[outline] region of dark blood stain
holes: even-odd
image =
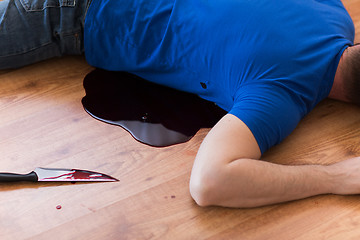
[[[207,87],[206,83],[202,82],[200,82],[201,85],[203,89],[207,89]]]
[[[176,197],[177,196],[173,195],[172,194],[171,199],[175,199]],[[164,199],[168,199],[169,197],[168,196],[164,196]]]
[[[109,176],[104,174],[81,170],[72,169],[72,170],[65,173],[64,174],[52,177],[43,178],[43,180],[47,180],[45,181],[52,180],[68,180],[72,181],[71,182],[80,181],[86,181],[90,180],[95,181],[99,180],[102,181],[102,180],[109,181],[117,181],[117,180]],[[70,180],[74,180],[75,181],[73,181]]]
[[[122,127],[130,133],[136,140],[149,145],[162,147],[187,141],[198,132],[199,128],[209,128],[214,126],[223,115],[227,114],[224,110],[212,103],[201,98],[194,94],[187,93],[166,87],[151,83],[135,75],[125,72],[113,72],[97,69],[87,75],[84,80],[84,85],[86,96],[82,99],[82,103],[86,111],[94,118],[107,123],[117,125]],[[206,83],[201,84],[206,89]]]
[[[59,210],[63,207],[61,205],[57,205],[56,208],[57,209]]]

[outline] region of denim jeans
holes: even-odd
[[[90,0],[0,0],[0,69],[16,68],[36,62],[51,58],[68,54],[73,55],[83,53],[83,29],[86,11]]]

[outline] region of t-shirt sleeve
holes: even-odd
[[[279,143],[294,130],[301,119],[304,115],[303,104],[300,98],[281,85],[272,84],[268,85],[254,85],[247,85],[238,90],[233,107],[229,112],[229,113],[234,115],[244,122],[251,131],[256,139],[262,153],[266,151],[271,147]]]

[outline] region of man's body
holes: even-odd
[[[198,94],[204,98],[215,102],[229,112],[208,134],[201,146],[195,161],[190,182],[190,192],[197,203],[202,206],[215,205],[234,207],[251,207],[292,200],[325,193],[347,194],[360,193],[360,182],[359,159],[352,159],[329,166],[283,166],[258,160],[267,149],[283,140],[296,126],[300,119],[320,101],[330,94],[333,98],[344,100],[349,99],[342,90],[347,78],[343,67],[350,51],[359,50],[359,46],[351,47],[354,31],[352,23],[340,1],[322,2],[313,2],[308,6],[292,0],[288,3],[233,1],[218,3],[209,3],[205,1],[174,1],[170,0],[156,1],[93,1],[87,16],[85,27],[85,39],[86,57],[90,64],[109,70],[129,71],[155,82]],[[28,1],[16,0],[11,10],[27,5]],[[77,22],[81,24],[84,15],[77,11]],[[305,11],[299,12],[290,10],[295,6]],[[247,22],[240,27],[236,32],[237,24]],[[87,3],[80,1],[83,10]],[[72,7],[68,5],[62,9]]]
[[[85,25],[85,39],[86,59],[91,65],[109,70],[131,72],[147,80],[196,94],[205,99],[213,102],[245,123],[256,139],[262,153],[280,142],[293,131],[300,120],[320,101],[329,95],[337,66],[343,51],[352,44],[354,37],[354,26],[341,1],[314,1],[300,2],[296,0],[286,1],[216,1],[168,0],[148,1],[144,0],[122,1],[93,1],[89,10]],[[118,9],[115,15],[112,9]]]
[[[279,165],[257,160],[261,155],[257,143],[246,125],[231,115],[227,115],[211,130],[200,148],[193,168],[190,186],[191,193],[196,202],[201,206],[216,205],[235,207],[252,207],[304,198],[315,195],[331,193],[336,194],[358,194],[360,190],[360,158],[354,158],[327,166],[314,165],[292,166]],[[347,53],[346,51],[339,65],[335,80],[336,83],[332,89],[330,96],[336,99],[347,100],[342,91],[343,81],[342,75],[347,74],[341,71]],[[221,153],[215,149],[225,149]],[[240,143],[234,146],[233,142]],[[360,48],[360,45],[354,47]]]

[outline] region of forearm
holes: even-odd
[[[218,189],[218,205],[233,207],[253,207],[294,200],[300,199],[316,195],[330,193],[332,190],[333,174],[328,166],[313,165],[291,166],[280,165],[262,161],[246,159],[231,161],[229,164],[222,169],[223,173],[216,175],[224,181],[223,187]],[[215,180],[221,182],[221,179]]]
[[[261,155],[260,150],[254,137],[251,132],[243,122],[232,115],[228,114],[222,118],[219,122],[210,132],[204,140],[195,159],[190,181],[190,193],[199,206],[216,205],[230,207],[254,207],[300,199],[311,196],[330,193],[335,194],[360,194],[360,158],[352,158],[329,166],[313,165],[291,166],[275,164],[254,159],[258,159]]]

